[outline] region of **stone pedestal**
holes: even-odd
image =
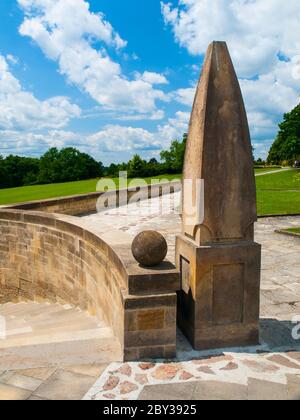
[[[261,245],[248,241],[207,246],[197,246],[195,242],[183,235],[178,235],[176,245],[177,265],[181,270],[181,290],[178,294],[178,321],[180,327],[195,349],[199,350],[217,348],[257,345],[259,341],[259,307],[260,285],[261,251]]]

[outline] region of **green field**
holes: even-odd
[[[290,228],[292,229],[287,229],[287,232],[295,233],[300,235],[300,228]]]
[[[300,170],[288,170],[288,171],[261,176],[256,178],[257,190],[258,211],[259,215],[283,214],[300,214]]]
[[[40,200],[82,194],[92,193],[97,191],[97,184],[100,179],[94,179],[90,180],[55,184],[53,184],[30,186],[6,189],[0,189],[0,205],[20,203],[22,202]],[[181,177],[177,175],[161,175],[157,177],[145,178],[146,183],[150,183],[152,179],[168,180],[177,179]],[[119,178],[113,179],[118,189],[118,184]],[[138,184],[138,181],[133,184]]]
[[[300,214],[300,170],[288,170],[283,172],[260,176],[256,178],[257,189],[258,211],[259,215],[283,214]],[[57,184],[31,186],[0,190],[0,205],[53,198],[58,197],[95,192],[98,180],[95,179],[91,180]],[[179,175],[162,175],[154,179],[164,179],[168,180],[181,178]],[[258,169],[255,173],[269,172],[271,169]],[[149,183],[153,177],[144,179]],[[118,179],[115,179],[116,187],[118,187]],[[279,169],[272,168],[274,171]]]

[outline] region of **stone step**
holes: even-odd
[[[113,334],[111,329],[107,327],[108,328],[102,328],[86,330],[65,331],[59,330],[57,331],[54,329],[48,332],[44,330],[44,333],[37,333],[34,331],[30,333],[22,335],[22,334],[0,340],[0,349],[6,349],[12,347],[37,346],[36,345],[51,343],[57,343],[75,341],[81,341],[93,339],[101,340],[109,339],[113,339]]]
[[[99,364],[122,360],[122,352],[119,344],[115,338],[102,340],[96,339],[83,340],[55,343],[49,343],[37,345],[31,345],[19,347],[13,347],[0,349],[0,371],[38,368],[56,366],[61,368],[68,366],[90,364]]]
[[[67,310],[62,305],[56,304],[42,304],[35,302],[28,302],[24,303],[11,304],[3,308],[0,305],[0,315],[8,317],[20,316],[23,314],[28,314],[32,313],[32,315],[38,315],[42,311],[43,313],[60,311],[64,309]],[[73,307],[69,306],[68,305],[68,309]]]
[[[58,366],[66,366],[75,364],[96,363],[104,363],[121,360],[121,348],[111,329],[104,322],[76,308],[66,305],[30,302],[0,305],[0,315],[6,318],[6,335],[5,339],[0,338],[0,370],[19,369],[25,369],[29,367]]]
[[[5,317],[14,316],[27,311],[35,305],[36,304],[20,303],[15,304],[9,303],[11,304],[0,305],[0,315]]]
[[[35,329],[45,329],[50,328],[54,325],[60,326],[58,325],[70,325],[74,324],[79,323],[83,320],[86,322],[93,322],[94,327],[100,326],[98,327],[104,326],[103,321],[101,324],[94,318],[92,318],[87,315],[80,313],[75,312],[71,313],[66,312],[65,316],[59,316],[61,317],[51,315],[49,316],[42,317],[37,320],[36,319],[32,320],[27,318],[23,318],[26,323],[31,325]]]
[[[15,309],[11,307],[9,313],[6,311],[0,310],[0,315],[5,317],[8,323],[16,320],[16,322],[21,322],[23,321],[32,323],[38,325],[40,324],[47,325],[49,321],[51,325],[53,319],[55,319],[55,323],[58,323],[61,319],[63,323],[68,320],[69,317],[73,324],[78,319],[82,319],[83,312],[87,318],[94,319],[93,317],[77,308],[69,307],[66,309],[62,306],[57,304],[49,305],[44,306],[39,304],[34,303],[32,304],[27,304],[20,306],[20,304],[17,304]],[[104,321],[99,321],[99,327],[104,326]]]
[[[22,320],[17,321],[12,323],[8,321],[7,326],[6,336],[13,336],[18,335],[23,337],[29,333],[37,334],[40,335],[49,334],[55,331],[69,331],[77,331],[86,330],[106,328],[104,323],[100,323],[96,320],[92,320],[88,319],[79,319],[75,322],[70,323],[66,327],[66,323],[62,322],[59,323],[54,320],[50,323],[49,321],[46,325],[41,322],[37,326],[35,323],[21,322]]]

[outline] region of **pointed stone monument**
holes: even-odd
[[[183,187],[182,232],[176,239],[176,253],[177,265],[181,272],[182,279],[181,290],[178,294],[178,321],[182,330],[196,349],[206,349],[238,346],[255,345],[259,343],[259,308],[261,253],[261,246],[254,242],[254,224],[257,219],[255,181],[248,123],[240,87],[226,44],[222,42],[213,42],[208,49],[201,77],[196,94],[190,123],[184,167]]]

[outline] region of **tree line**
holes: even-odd
[[[118,177],[120,171],[128,171],[128,178],[148,177],[166,174],[179,174],[182,172],[187,135],[184,134],[182,141],[174,140],[171,145],[169,150],[162,151],[160,155],[161,162],[154,158],[147,161],[135,154],[129,162],[118,164],[112,164],[106,168],[101,162],[97,162],[94,158],[71,147],[62,149],[52,148],[39,158],[22,157],[18,156],[10,155],[4,158],[0,155],[0,188],[10,188],[29,185],[35,185],[66,182],[76,181],[104,177]]]

